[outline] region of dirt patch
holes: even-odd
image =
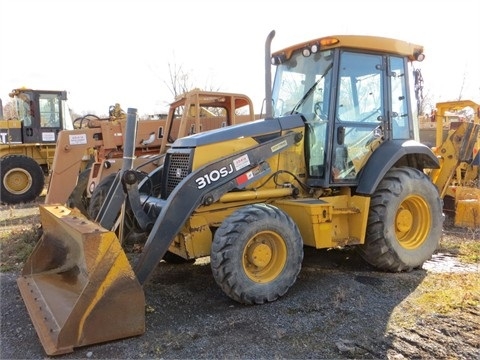
[[[169,264],[162,261],[148,283],[144,287],[146,298],[146,332],[141,336],[76,349],[74,353],[58,356],[62,359],[93,358],[152,358],[175,359],[193,358],[292,359],[306,358],[329,359],[333,358],[358,359],[480,359],[480,290],[479,261],[467,253],[478,251],[478,235],[471,231],[452,228],[445,229],[440,250],[423,268],[407,273],[389,273],[377,271],[361,260],[353,250],[318,250],[306,248],[303,266],[297,281],[285,296],[278,301],[264,305],[244,306],[229,299],[216,284],[212,276],[208,258],[201,259],[192,264]],[[34,237],[39,224],[38,214],[30,206],[12,209],[0,208],[0,239],[2,243],[2,263],[12,267],[0,275],[1,289],[1,343],[0,358],[17,359],[32,359],[45,358],[45,354],[20,296],[16,283],[22,263],[20,258],[15,259],[17,266],[11,266],[13,260],[5,256],[13,239],[24,237],[26,243]]]

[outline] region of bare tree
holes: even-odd
[[[198,89],[208,91],[219,91],[220,88],[211,84],[205,84],[205,86],[198,86],[198,84],[195,84],[196,81],[190,72],[184,70],[184,66],[182,64],[172,63],[168,62],[169,76],[169,80],[164,82],[170,92],[175,98],[179,95],[194,89]]]
[[[169,90],[175,99],[179,95],[193,89],[194,87],[189,73],[185,72],[182,65],[168,63],[169,73],[169,82],[165,81],[164,82]]]
[[[463,76],[462,82],[461,84],[459,94],[457,99],[458,101],[462,100],[463,94],[464,89],[467,77],[467,73],[465,72],[464,71]]]
[[[13,100],[10,100],[4,105],[3,110],[3,115],[4,119],[8,120],[12,120],[13,119],[18,120],[18,116],[16,111],[15,109],[15,105]]]
[[[428,89],[427,90],[423,90],[423,95],[419,103],[418,115],[430,114],[432,110],[434,110],[436,106],[435,107],[435,103],[433,100],[432,95]]]

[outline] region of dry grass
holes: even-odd
[[[471,309],[474,312],[480,308],[480,278],[478,272],[470,273],[429,273],[415,291],[400,304],[392,312],[388,326],[390,330],[398,327],[405,328],[412,328],[419,324],[421,324],[423,320],[439,314],[455,317],[459,314],[468,314]]]
[[[28,227],[13,230],[9,232],[2,231],[0,234],[0,271],[2,272],[20,270],[23,266],[23,264],[32,251],[41,234],[40,226],[36,225],[31,225]]]
[[[40,222],[38,212],[38,207],[16,205],[18,206],[4,206],[0,207],[0,269],[1,272],[20,270],[33,249],[40,236]]]
[[[419,288],[418,295],[414,300],[414,304],[421,313],[429,313],[433,312],[437,313],[446,314],[456,310],[466,310],[467,308],[480,306],[480,274],[476,273],[444,273],[432,274],[426,277]]]
[[[480,263],[480,229],[477,229],[478,235],[474,236],[471,236],[467,228],[462,230],[452,231],[446,231],[440,243],[440,246],[437,252],[448,253],[457,256],[460,261],[467,263]]]
[[[425,319],[438,314],[453,316],[460,313],[467,313],[471,310],[478,310],[480,306],[480,277],[478,271],[468,272],[448,272],[428,273],[415,290],[402,303],[398,305],[392,313],[389,324],[389,328],[400,327],[414,327]],[[480,264],[480,229],[470,229],[449,227],[445,231],[437,252],[452,255],[462,263],[469,264]]]

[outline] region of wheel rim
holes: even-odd
[[[9,170],[5,175],[4,180],[4,185],[7,191],[12,194],[17,194],[17,195],[26,193],[31,187],[33,183],[33,180],[31,174],[23,169],[19,168]]]
[[[283,239],[279,234],[269,231],[268,231],[258,233],[248,241],[243,254],[243,268],[247,276],[252,280],[259,283],[266,283],[272,281],[280,274],[284,267],[287,259],[287,251],[285,243]]]
[[[413,195],[408,197],[402,202],[397,210],[395,220],[395,230],[397,239],[402,246],[407,249],[415,249],[422,245],[429,233],[432,221],[428,203],[420,196]]]

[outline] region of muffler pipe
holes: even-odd
[[[273,118],[273,105],[272,92],[271,59],[271,43],[275,35],[275,31],[273,29],[267,37],[265,44],[265,96],[266,116],[265,114],[266,119]]]

